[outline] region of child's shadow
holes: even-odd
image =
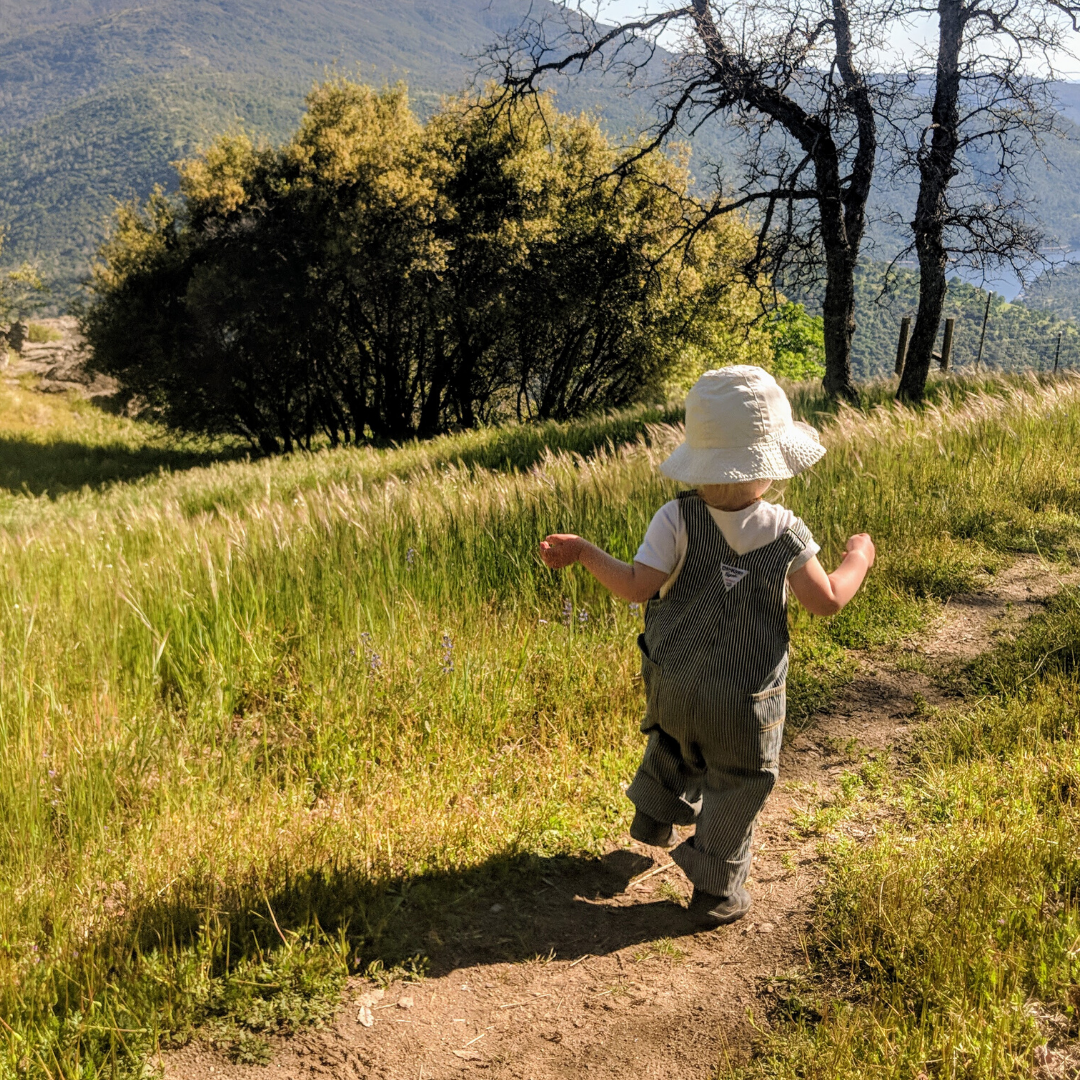
[[[520,860],[519,865],[493,868],[504,883],[484,882],[451,902],[450,909],[440,913],[429,905],[434,896],[418,896],[414,911],[429,927],[426,933],[431,974],[436,975],[464,966],[551,957],[574,959],[589,955],[603,955],[631,946],[691,932],[687,911],[673,900],[649,901],[632,884],[635,877],[656,867],[654,859],[626,850],[617,850],[601,858],[564,858]]]
[[[685,907],[673,900],[647,901],[648,889],[635,887],[634,877],[657,866],[653,858],[618,849],[602,857],[513,855],[496,856],[477,866],[375,884],[359,870],[344,869],[293,876],[287,886],[269,894],[242,884],[214,897],[219,920],[228,924],[229,953],[212,964],[219,974],[248,958],[276,952],[287,942],[309,939],[313,932],[348,945],[353,968],[361,973],[371,966],[440,975],[467,966],[550,957],[569,959],[610,953],[631,946],[691,932]],[[163,939],[190,945],[202,936],[205,906],[199,898],[173,895],[137,913],[137,948],[150,949]]]

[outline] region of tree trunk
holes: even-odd
[[[836,35],[836,63],[843,82],[846,102],[855,115],[858,133],[855,154],[845,188],[835,151],[829,151],[828,186],[822,186],[822,235],[831,239],[831,245],[827,252],[827,277],[823,316],[826,359],[825,391],[831,395],[858,404],[858,394],[851,377],[851,346],[856,327],[854,276],[866,224],[866,206],[869,198],[875,164],[877,140],[874,106],[865,82],[855,65],[855,48],[851,33],[851,19],[846,0],[832,0],[834,30]]]
[[[852,381],[850,357],[855,325],[854,259],[849,251],[841,249],[827,252],[826,286],[823,307],[824,341],[826,361],[826,371],[823,383],[825,390],[831,397],[844,399],[854,403],[858,401],[858,393]]]
[[[937,236],[929,235],[917,239],[920,273],[919,300],[914,329],[910,340],[906,361],[897,392],[898,399],[916,403],[923,398],[942,313],[947,285],[947,255],[941,239],[941,231],[937,229]]]
[[[795,98],[763,78],[751,60],[727,48],[710,11],[709,0],[691,0],[696,31],[714,67],[716,85],[734,100],[739,100],[783,126],[798,141],[814,165],[821,240],[826,262],[826,286],[823,312],[826,372],[823,386],[831,396],[858,402],[858,393],[851,379],[851,347],[854,330],[854,272],[865,227],[865,213],[876,157],[876,121],[870,92],[855,65],[856,52],[851,33],[851,19],[846,0],[832,0],[833,26],[836,37],[836,65],[843,84],[841,92],[856,121],[855,153],[848,178],[842,177],[841,158],[829,112],[812,114]]]
[[[963,0],[939,0],[939,42],[930,147],[919,154],[920,187],[913,229],[920,270],[919,304],[906,362],[897,393],[901,400],[916,402],[923,398],[947,288],[947,252],[944,240],[944,223],[948,185],[957,173],[954,162],[958,146],[960,73],[959,64],[965,22]]]
[[[432,353],[432,360],[427,389],[421,408],[418,433],[421,438],[430,438],[438,433],[441,421],[443,392],[446,385],[448,361],[445,351],[445,335],[441,329],[435,332]]]
[[[854,278],[863,214],[861,206],[856,217],[857,228],[854,245],[848,229],[851,208],[845,206],[841,181],[839,156],[831,139],[819,137],[815,157],[816,180],[819,192],[818,203],[826,265],[826,278],[823,314],[826,372],[823,382],[826,392],[832,397],[858,402],[858,393],[851,379],[851,348],[855,327],[854,304],[855,299]]]

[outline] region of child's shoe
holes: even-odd
[[[728,897],[720,897],[704,892],[695,886],[689,910],[694,922],[706,928],[729,924],[741,918],[751,910],[752,898],[744,886],[740,885]]]
[[[637,809],[630,828],[631,837],[641,843],[651,846],[667,849],[675,848],[680,842],[680,838],[673,825],[659,821]]]

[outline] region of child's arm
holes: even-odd
[[[540,543],[540,554],[545,565],[552,569],[562,569],[579,562],[603,585],[616,595],[628,601],[641,603],[653,597],[669,577],[667,573],[636,561],[631,565],[614,558],[599,548],[578,536],[570,534],[552,534]]]
[[[875,560],[875,548],[868,534],[859,534],[849,539],[841,564],[831,575],[827,575],[816,556],[788,578],[792,591],[803,607],[811,614],[821,616],[833,615],[840,611],[856,593]]]

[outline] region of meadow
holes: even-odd
[[[248,461],[243,447],[191,442],[66,401],[42,406],[26,391],[8,389],[0,431],[0,1047],[0,1076],[141,1076],[153,1055],[207,1026],[259,1061],[259,1035],[325,1019],[350,973],[422,976],[428,949],[458,932],[453,901],[467,891],[530,887],[540,860],[593,854],[624,838],[631,808],[622,794],[640,749],[636,643],[641,611],[607,596],[584,574],[551,575],[536,559],[536,541],[550,530],[575,531],[630,559],[654,510],[675,491],[655,467],[679,436],[677,407],[642,409],[576,424],[484,431],[396,448],[338,450]],[[1067,1011],[1077,978],[1072,743],[1078,700],[1074,663],[1080,623],[1075,600],[1067,596],[1016,645],[953,677],[971,686],[971,708],[929,726],[914,774],[856,776],[846,787],[852,814],[869,798],[897,806],[897,831],[918,841],[835,849],[815,959],[822,973],[848,970],[852,989],[833,1000],[816,984],[802,992],[752,1068],[761,1075],[1028,1076],[1037,1039],[1028,996]],[[877,648],[916,632],[941,601],[984,582],[1020,551],[1074,563],[1080,543],[1080,380],[1068,377],[939,381],[920,413],[889,406],[886,384],[867,388],[867,411],[831,410],[812,391],[795,394],[798,412],[819,424],[830,452],[816,469],[779,493],[811,526],[833,564],[850,532],[871,531],[880,559],[864,594],[831,622],[793,610],[792,730],[850,679],[852,650]],[[983,885],[993,904],[960,903]]]

